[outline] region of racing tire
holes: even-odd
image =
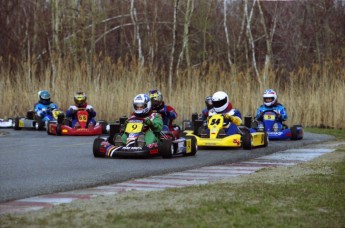
[[[199,130],[202,126],[203,122],[202,120],[195,120],[193,123],[193,134],[199,136],[200,136],[199,134]]]
[[[251,150],[252,148],[252,137],[250,133],[247,133],[243,135],[242,138],[242,146],[244,150]]]
[[[58,136],[62,136],[62,125],[61,124],[57,124],[56,131],[56,135]]]
[[[269,143],[269,139],[268,134],[267,132],[264,132],[264,143],[263,147],[267,147]]]
[[[38,130],[44,130],[45,126],[45,122],[43,121],[42,120],[40,117],[35,117],[35,122],[36,120],[35,125],[35,129]]]
[[[104,157],[105,155],[105,154],[100,152],[101,143],[105,141],[105,139],[101,138],[100,139],[99,137],[95,139],[93,143],[93,153],[94,157]]]
[[[20,117],[16,117],[14,121],[14,127],[13,125],[14,130],[20,130],[23,128],[19,127],[19,123]]]
[[[47,127],[46,131],[48,135],[52,135],[52,133],[50,133],[49,128],[50,125],[52,121],[48,121],[47,126]]]
[[[171,140],[162,140],[162,141],[159,147],[159,151],[161,155],[164,159],[169,159],[173,157],[174,149],[173,145]]]
[[[102,134],[107,134],[107,125],[108,125],[107,121],[103,120],[101,120],[97,122],[102,126]]]
[[[188,140],[191,139],[191,153],[186,153],[185,156],[195,156],[197,152],[197,145],[196,138],[192,136],[187,136],[185,137],[187,141]]]
[[[291,134],[291,140],[298,140],[298,133],[297,126],[293,125],[295,126],[293,126],[290,128]]]

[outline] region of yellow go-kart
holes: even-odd
[[[203,126],[203,120],[192,120],[192,130],[185,130],[184,133],[188,136],[194,136],[197,141],[197,145],[199,148],[206,147],[230,147],[237,148],[241,147],[246,150],[250,150],[254,147],[267,147],[269,142],[267,132],[251,132],[250,128],[243,126],[238,126],[238,134],[228,135],[224,132],[229,126],[229,124],[224,125],[224,116],[221,114],[217,114],[212,116],[208,119],[207,126]]]

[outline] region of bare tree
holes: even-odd
[[[223,1],[224,11],[224,29],[226,37],[227,49],[228,63],[230,67],[232,67],[232,63],[233,64],[231,60],[230,45],[229,34],[227,26],[227,0],[225,0]]]
[[[256,0],[253,1],[253,5],[251,9],[249,16],[248,13],[248,0],[245,0],[244,2],[244,6],[245,10],[244,11],[246,16],[247,24],[247,34],[251,48],[252,56],[252,62],[256,77],[260,85],[262,84],[261,80],[257,66],[255,54],[255,45],[251,29],[251,22],[255,5],[256,1]]]
[[[169,72],[168,82],[169,92],[169,97],[171,96],[172,90],[172,83],[173,69],[175,50],[176,41],[177,23],[177,12],[179,1],[180,0],[174,0],[174,9],[173,22],[172,41],[172,45],[170,57]]]

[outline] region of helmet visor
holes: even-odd
[[[145,103],[136,103],[133,105],[135,110],[142,110],[146,108],[147,108],[147,104]]]
[[[221,99],[223,100],[216,101],[212,101],[213,107],[218,108],[219,108],[226,104],[227,100],[228,99]]]

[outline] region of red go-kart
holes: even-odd
[[[78,121],[73,128],[71,125],[71,121],[67,119],[64,119],[64,116],[59,116],[57,120],[58,121],[49,121],[47,127],[47,134],[50,135],[56,135],[60,136],[64,135],[77,136],[91,136],[105,134],[107,133],[106,127],[108,122],[104,121],[97,121],[96,125],[94,126],[87,125],[89,118],[89,113],[85,110],[78,110],[76,116],[77,114],[77,119]]]

